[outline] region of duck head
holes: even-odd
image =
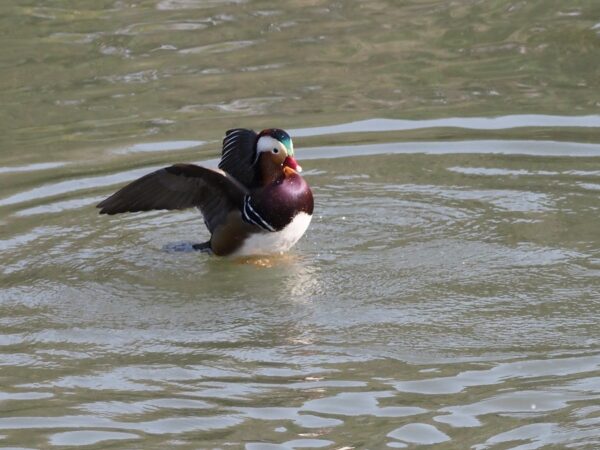
[[[282,176],[286,177],[302,171],[301,167],[294,158],[294,152],[293,143],[288,133],[281,129],[267,129],[262,131],[258,135],[256,145],[256,156],[261,178],[262,184],[265,185],[278,179]]]

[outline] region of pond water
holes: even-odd
[[[248,449],[354,448],[517,449],[600,449],[600,4],[590,1],[301,1],[221,0],[59,1],[5,0],[0,6],[0,390],[0,448]],[[250,260],[221,259],[175,249],[208,236],[200,216],[194,211],[99,216],[93,205],[126,182],[175,161],[215,165],[224,130],[236,127],[285,127],[294,139],[298,159],[315,194],[315,215],[307,234],[289,254]]]

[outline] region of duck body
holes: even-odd
[[[218,171],[191,164],[177,164],[149,174],[129,184],[98,205],[101,214],[195,207],[199,209],[211,234],[210,241],[193,246],[220,256],[244,256],[287,252],[304,234],[311,221],[314,205],[312,191],[300,173],[301,168],[293,157],[293,145],[288,134],[281,129],[267,129],[258,134],[251,130],[235,129],[228,131],[223,142],[223,152]]]
[[[263,229],[263,233],[252,233],[235,254],[244,255],[260,254],[278,252],[286,252],[300,239],[307,229],[311,220],[314,206],[312,193],[308,185],[300,175],[294,172],[279,179],[252,195],[245,198],[244,207],[242,211],[242,219],[247,222]]]

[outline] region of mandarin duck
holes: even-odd
[[[199,209],[211,236],[207,242],[192,245],[194,249],[206,251],[221,256],[231,255],[238,256],[268,254],[287,251],[299,240],[309,226],[313,211],[313,198],[311,189],[299,173],[302,169],[295,160],[292,140],[286,131],[279,129],[266,129],[257,134],[254,130],[237,128],[227,131],[223,141],[221,159],[216,170],[192,164],[176,164],[148,174],[130,183],[97,205],[102,215],[154,210],[171,210],[195,207]]]

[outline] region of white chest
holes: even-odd
[[[256,234],[248,238],[244,243],[241,248],[234,253],[235,256],[242,256],[270,254],[288,251],[300,239],[307,229],[310,223],[312,216],[302,212],[293,217],[295,218],[282,230],[275,232],[268,232]]]

